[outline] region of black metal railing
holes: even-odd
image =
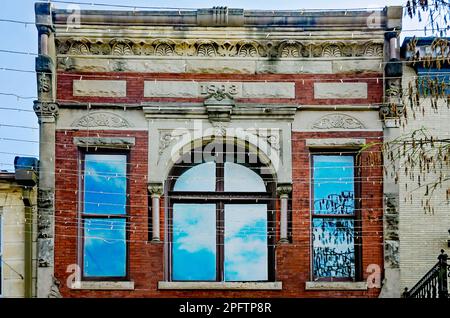
[[[448,289],[448,265],[447,263],[448,255],[444,253],[444,250],[441,250],[441,253],[438,257],[438,261],[419,281],[416,285],[409,290],[406,287],[402,297],[405,298],[449,298]]]

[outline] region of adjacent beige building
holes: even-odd
[[[35,209],[37,196],[34,173],[30,172],[19,171],[15,173],[9,172],[0,172],[0,298],[11,298],[34,297],[35,284],[35,259],[34,254],[35,239],[32,235],[33,231],[33,213],[33,209]]]
[[[437,258],[442,248],[448,253],[450,251],[448,244],[450,225],[450,204],[446,193],[450,187],[449,181],[443,183],[442,187],[438,187],[430,198],[432,211],[425,211],[423,204],[425,198],[426,187],[418,188],[417,179],[413,181],[404,171],[404,164],[399,171],[399,216],[400,250],[401,287],[413,287],[437,262]],[[450,110],[447,106],[447,99],[439,99],[437,111],[432,108],[431,98],[421,96],[420,104],[424,109],[425,113],[420,109],[416,109],[416,118],[414,119],[411,112],[408,116],[408,123],[404,128],[400,128],[400,135],[408,135],[424,127],[430,135],[437,138],[449,138],[450,132]],[[403,88],[408,88],[409,82],[415,79],[418,74],[412,67],[404,66]],[[438,171],[442,171],[444,176],[450,176],[449,166],[444,164],[442,168],[438,166]],[[437,174],[429,173],[423,184],[438,178]],[[413,171],[418,174],[419,169],[417,168]]]
[[[405,138],[410,141],[413,133],[417,134],[416,140],[433,137],[434,141],[433,146],[428,141],[424,147],[427,156],[433,155],[436,160],[430,160],[429,167],[425,164],[421,174],[419,163],[414,168],[407,161],[407,157],[403,156],[396,166],[397,187],[398,191],[398,223],[390,222],[398,226],[398,246],[400,281],[399,288],[403,289],[407,287],[410,291],[433,267],[438,261],[438,256],[442,249],[448,255],[450,250],[450,180],[449,148],[450,126],[450,101],[449,97],[450,67],[448,62],[436,63],[434,61],[444,56],[449,56],[448,48],[442,52],[439,43],[446,40],[432,37],[416,38],[406,38],[402,46],[402,54],[404,59],[402,84],[405,110],[407,114],[406,118],[392,137]],[[446,83],[433,93],[430,93],[431,81],[437,80],[439,84]],[[413,294],[429,281],[432,275],[428,274],[428,279],[422,281],[421,285],[414,289]],[[432,186],[439,179],[443,180],[435,190],[431,191]],[[429,59],[430,63],[418,62],[412,62],[419,57],[421,59]],[[437,91],[442,93],[441,97],[437,98]],[[440,148],[442,156],[436,156]],[[417,156],[411,157],[418,162]],[[414,97],[412,104],[410,96]],[[414,101],[417,95],[418,102]]]

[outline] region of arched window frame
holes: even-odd
[[[166,268],[165,272],[167,281],[175,281],[172,274],[173,260],[172,254],[173,242],[172,228],[173,212],[174,203],[216,203],[216,277],[215,282],[225,282],[224,259],[224,231],[217,230],[224,227],[224,208],[225,204],[267,204],[267,256],[268,260],[267,269],[268,276],[267,282],[271,282],[275,281],[275,248],[278,230],[276,224],[277,219],[276,206],[276,181],[272,175],[261,175],[257,170],[263,167],[268,171],[267,164],[262,163],[255,153],[250,152],[247,145],[244,147],[234,144],[233,161],[250,169],[258,174],[264,180],[266,187],[266,192],[224,192],[224,168],[225,164],[232,156],[228,153],[224,156],[223,162],[216,160],[216,191],[207,192],[203,191],[173,191],[176,182],[183,173],[197,165],[208,161],[203,160],[195,161],[194,153],[203,151],[205,145],[201,147],[194,148],[189,152],[179,159],[180,165],[175,164],[168,177],[165,186],[165,197],[166,225],[168,244],[166,252]],[[236,153],[244,153],[245,159],[243,163],[236,161]],[[224,143],[217,147],[225,151],[230,148]],[[183,160],[189,155],[192,163],[183,163]],[[256,163],[250,163],[249,157],[257,158]]]

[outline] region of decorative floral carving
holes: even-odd
[[[169,56],[173,55],[174,51],[171,45],[170,45],[166,43],[160,43],[162,44],[158,44],[155,48],[155,55],[160,56]]]
[[[100,41],[98,41],[96,42],[91,44],[90,49],[91,54],[98,55],[109,55],[111,51],[111,49],[109,45]]]
[[[327,57],[338,57],[342,56],[342,53],[340,48],[339,47],[339,46],[332,44],[334,45],[329,45],[324,48],[323,51],[322,56]]]
[[[92,113],[84,116],[73,123],[72,126],[77,127],[102,127],[117,128],[130,127],[130,124],[126,120],[119,116],[115,114],[106,112],[99,112],[95,113]]]
[[[120,40],[118,41],[113,41],[112,48],[112,55],[121,55],[119,56],[126,55],[133,55],[133,51],[131,46],[132,44],[132,42],[128,40]]]
[[[177,55],[186,56],[191,56],[195,55],[196,51],[194,45],[193,45],[186,41],[182,41],[184,42],[178,43],[175,47],[175,52]]]
[[[77,39],[61,39],[56,41],[58,55],[132,55],[145,55],[170,56],[175,54],[181,56],[192,56],[196,55],[203,56],[258,57],[299,58],[330,57],[346,57],[359,56],[382,57],[383,53],[383,44],[378,42],[346,41],[337,43],[294,40],[261,40],[257,41],[239,40],[207,40],[201,39],[197,40],[173,39],[155,39],[150,41],[146,39],[120,39],[107,42],[102,40],[81,38]]]
[[[331,114],[322,117],[311,126],[312,129],[363,129],[364,125],[356,119],[348,115],[342,114]]]
[[[209,44],[202,44],[198,47],[197,54],[199,56],[207,56],[211,57],[212,56],[216,56],[216,51],[213,45],[208,43]]]
[[[90,54],[90,51],[88,45],[84,43],[80,42],[74,42],[70,48],[68,53],[71,55],[86,55]]]
[[[161,156],[167,147],[169,147],[172,142],[180,139],[182,135],[176,132],[176,130],[171,130],[167,131],[163,130],[164,131],[160,131],[159,144],[159,156]]]
[[[235,56],[237,53],[237,47],[229,42],[226,42],[224,43],[218,47],[218,54],[221,56]]]
[[[368,56],[373,56],[382,57],[383,55],[383,48],[381,45],[377,45],[371,44],[367,46],[365,50],[365,55]]]
[[[258,52],[256,48],[253,44],[249,44],[249,43],[241,46],[238,52],[238,55],[241,57],[256,57],[258,54]]]
[[[301,45],[295,42],[290,41],[285,44],[286,45],[281,46],[280,57],[300,57],[301,55]]]

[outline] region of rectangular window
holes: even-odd
[[[358,215],[356,206],[357,188],[355,181],[355,155],[346,153],[338,155],[334,152],[329,154],[313,154],[312,159],[312,217],[313,273],[314,279],[356,280],[358,275],[359,255],[357,246],[359,242],[357,241]]]
[[[84,157],[83,173],[82,177],[83,191],[82,217],[83,231],[82,266],[84,279],[118,279],[127,277],[127,178],[127,154],[86,153]]]

